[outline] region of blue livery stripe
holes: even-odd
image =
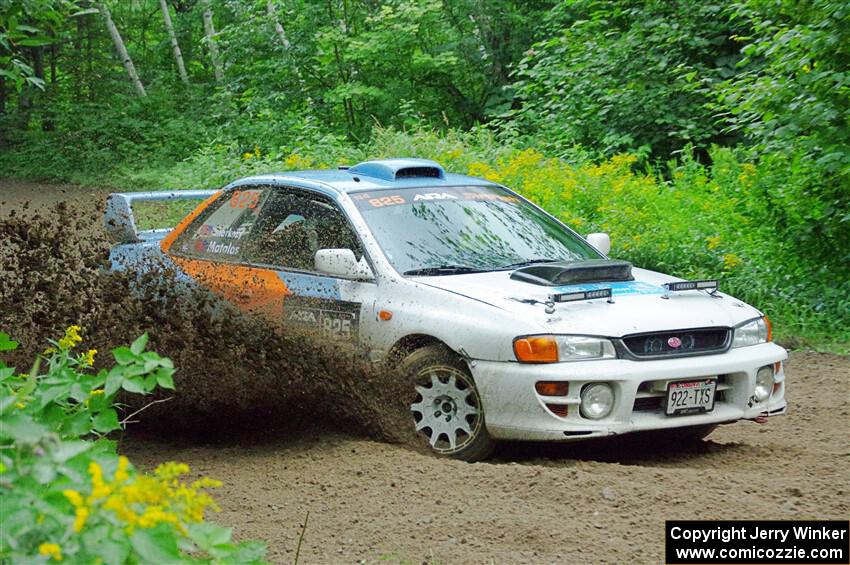
[[[339,284],[339,280],[331,277],[326,277],[301,273],[285,272],[277,272],[278,277],[285,283],[289,291],[298,296],[320,298],[337,300],[341,299]]]
[[[636,295],[662,295],[667,292],[663,287],[642,282],[636,281],[630,281],[626,282],[592,283],[557,287],[552,290],[556,293],[566,293],[595,290],[607,288],[611,288],[613,296]]]

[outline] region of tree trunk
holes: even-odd
[[[274,25],[275,31],[279,38],[284,48],[287,49],[290,47],[290,43],[287,37],[284,29],[280,22],[277,18],[274,0],[267,0],[267,12],[268,16],[272,21]]]
[[[5,77],[0,76],[0,115],[4,115],[6,112],[6,90]]]
[[[133,63],[118,30],[113,21],[105,2],[101,1],[96,4],[99,10],[105,19],[107,28],[128,75],[136,90],[139,96],[146,97],[146,92],[142,83],[140,80]]]
[[[213,67],[216,82],[220,84],[223,80],[223,72],[218,49],[214,39],[215,33],[213,22],[213,15],[212,10],[209,6],[209,2],[206,2],[203,14],[203,19],[206,37],[211,60]]]
[[[174,30],[168,7],[166,0],[160,0],[160,5],[163,15],[166,30],[169,37],[173,52],[179,75],[183,83],[188,85],[189,81],[183,58]]]

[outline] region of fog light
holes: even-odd
[[[607,383],[595,383],[586,386],[582,392],[580,410],[582,416],[594,420],[603,418],[609,415],[613,408],[614,404],[614,393],[612,387]]]
[[[772,366],[764,366],[758,370],[756,378],[756,383],[754,391],[754,397],[757,402],[763,402],[769,398],[772,392],[774,384],[774,374]]]

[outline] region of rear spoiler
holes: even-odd
[[[162,191],[115,193],[110,194],[107,200],[104,221],[106,231],[111,240],[115,243],[132,243],[157,239],[170,232],[171,228],[138,231],[136,225],[132,207],[135,201],[160,201],[198,199],[205,199],[215,194],[217,190],[175,190],[173,191]]]

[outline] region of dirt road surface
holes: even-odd
[[[275,563],[293,563],[301,534],[300,563],[662,563],[665,519],[847,519],[850,505],[850,358],[795,351],[787,364],[789,413],[762,426],[748,421],[719,428],[705,442],[684,446],[642,443],[629,438],[561,445],[504,445],[491,462],[471,464],[438,459],[405,447],[352,436],[335,427],[330,413],[324,427],[285,432],[268,428],[260,417],[252,430],[228,437],[184,437],[168,433],[129,432],[121,439],[121,450],[144,469],[172,459],[190,464],[193,476],[209,476],[224,481],[216,496],[222,511],[212,519],[231,526],[239,539],[263,539],[269,544],[269,559]],[[34,195],[41,204],[69,197],[75,201],[102,197],[102,192],[16,184],[0,184],[0,199],[7,209]]]

